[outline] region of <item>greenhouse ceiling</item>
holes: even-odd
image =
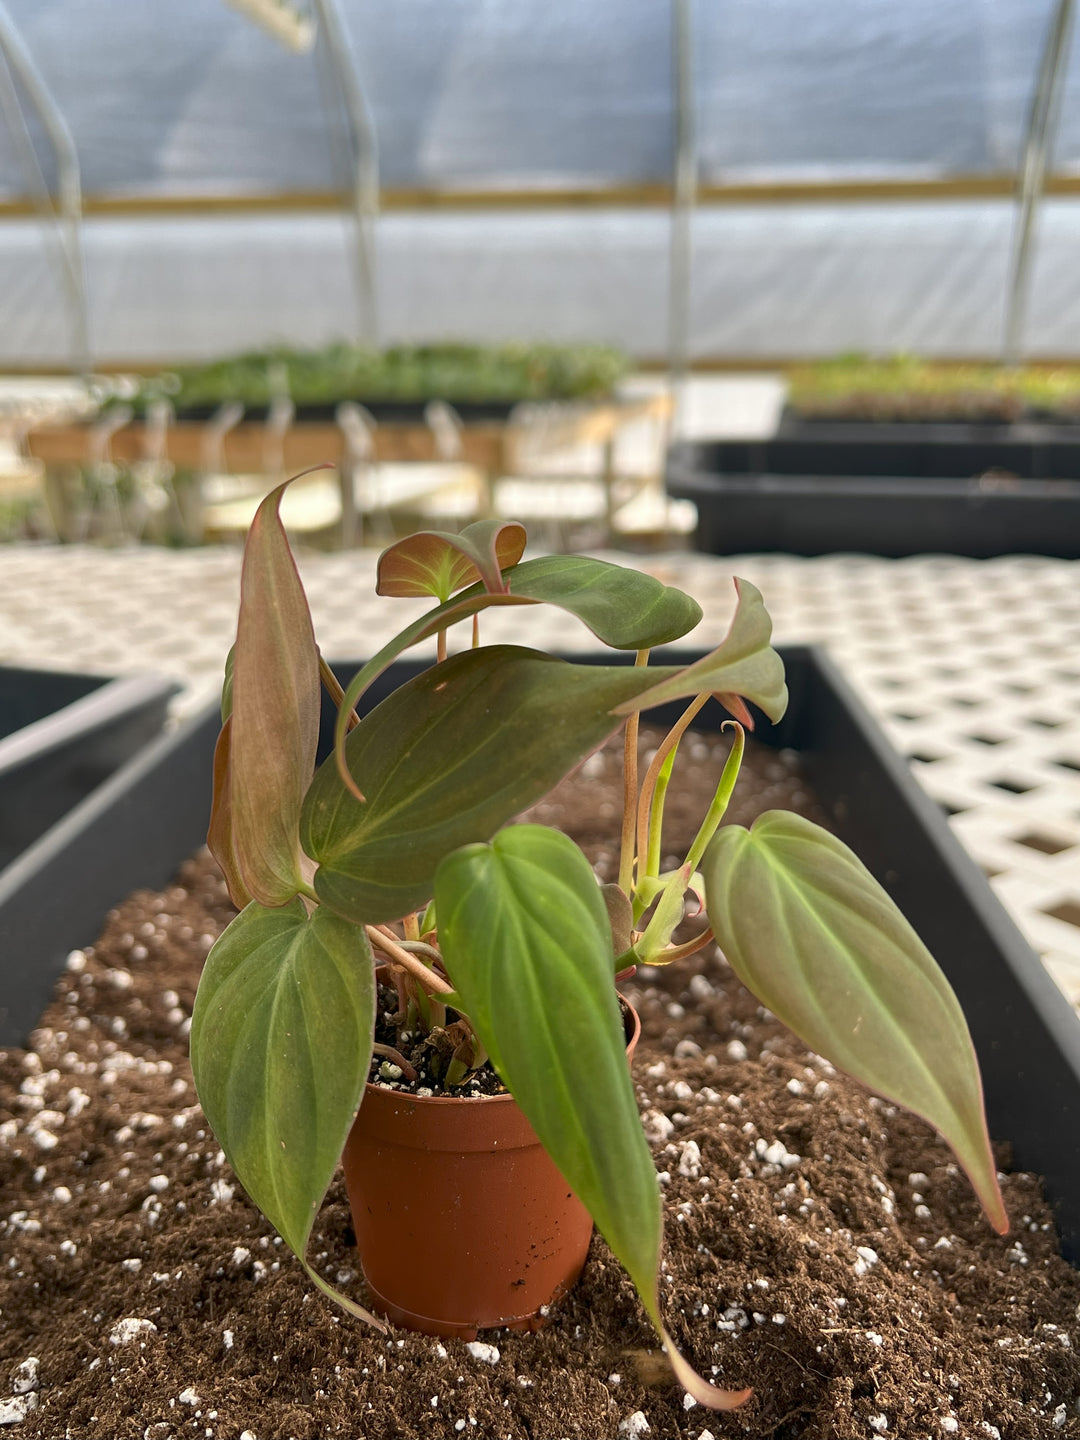
[[[802,0],[700,0],[693,9],[694,78],[701,182],[708,185],[750,181],[911,178],[993,175],[1012,171],[1049,5],[1046,0],[910,0],[903,6],[848,0],[809,6]],[[652,0],[396,0],[339,0],[347,35],[375,119],[382,186],[391,191],[643,187],[667,181],[671,171],[673,115],[670,6]],[[294,55],[221,0],[10,0],[7,7],[75,139],[87,198],[319,196],[342,186],[334,155],[345,136],[317,51]],[[1080,66],[1074,66],[1062,115],[1058,167],[1080,167]],[[28,190],[9,125],[0,129],[0,198],[24,198]]]
[[[687,0],[692,32],[689,87],[699,204],[694,246],[698,291],[710,309],[696,319],[690,347],[700,357],[760,356],[892,343],[959,352],[992,350],[1011,223],[1009,198],[1052,0],[909,0],[903,7],[872,0]],[[495,332],[613,340],[646,357],[665,350],[667,225],[678,106],[672,75],[672,4],[657,0],[338,0],[348,64],[372,124],[378,191],[380,338]],[[315,342],[341,328],[353,262],[335,207],[348,206],[355,176],[347,116],[325,46],[295,54],[221,0],[11,0],[4,9],[73,139],[81,185],[92,349],[97,357],[154,361],[282,337]],[[31,104],[22,105],[33,157],[9,104],[0,119],[0,285],[10,311],[0,364],[63,363],[65,327],[34,207],[58,185],[55,151]],[[1080,195],[1080,68],[1074,35],[1049,192]],[[1058,298],[1042,323],[1036,296],[1032,345],[1041,351],[1071,349]],[[1075,248],[1071,202],[1047,220],[1042,265]],[[784,287],[801,276],[785,310],[750,301],[746,285]],[[950,321],[938,292],[942,264],[959,272]],[[855,292],[854,309],[835,308],[840,266]],[[283,274],[293,273],[297,293],[279,306]],[[606,247],[608,280],[596,280],[597,246]],[[532,296],[522,295],[522,273],[532,256]],[[884,287],[884,309],[876,319],[866,309]],[[834,310],[805,311],[805,295]],[[544,284],[564,284],[554,304]]]

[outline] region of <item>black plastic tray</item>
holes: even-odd
[[[990,890],[983,874],[954,838],[941,809],[926,795],[826,655],[815,647],[783,648],[792,703],[780,726],[759,725],[758,735],[769,744],[800,750],[809,780],[841,833],[887,887],[944,968],[965,1010],[982,1067],[990,1129],[995,1139],[1011,1142],[1016,1166],[1044,1174],[1068,1259],[1080,1262],[1080,1151],[1072,1141],[1080,1126],[1080,1021]],[[215,706],[145,750],[0,877],[0,1044],[20,1044],[37,1021],[70,949],[93,942],[106,911],[137,887],[162,887],[203,840],[208,819],[213,747],[220,720]],[[393,667],[367,697],[372,704],[423,666],[413,662]],[[611,654],[572,657],[610,664]],[[357,665],[334,668],[350,676]]]
[[[0,667],[0,871],[160,731],[177,685],[154,675],[139,675],[115,679],[83,674]]]
[[[367,398],[357,395],[323,403],[300,404],[295,408],[294,423],[334,423],[339,405],[343,400],[360,405],[368,411],[378,424],[423,424],[430,399],[400,400]],[[520,400],[455,400],[448,396],[445,401],[465,423],[501,422],[506,420]],[[208,422],[219,412],[221,405],[193,405],[177,408],[175,417],[178,422]],[[264,403],[245,406],[243,418],[246,422],[265,423],[270,415],[270,407]]]
[[[670,448],[667,465],[667,489],[672,496],[692,500],[698,507],[697,548],[710,553],[777,552],[808,555],[853,551],[895,557],[924,553],[949,553],[982,558],[1009,553],[1030,553],[1065,558],[1080,558],[1080,438],[1074,428],[1029,426],[869,425],[816,423],[768,440],[683,442]]]
[[[705,442],[710,455],[722,470],[792,474],[957,478],[971,478],[991,469],[1005,470],[1022,479],[1080,479],[1080,428],[1027,420],[1000,424],[985,423],[810,421],[785,417],[776,436],[769,440]]]

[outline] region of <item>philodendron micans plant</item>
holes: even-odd
[[[750,1394],[708,1385],[677,1352],[662,1323],[658,1282],[662,1237],[660,1191],[629,1076],[615,978],[638,963],[663,964],[716,942],[748,988],[813,1049],[878,1093],[926,1118],[955,1150],[995,1230],[1008,1228],[985,1124],[978,1064],[960,1007],[940,969],[887,895],[842,842],[802,817],[773,810],[747,828],[719,824],[737,776],[751,701],[775,722],[788,702],[781,659],[770,646],[771,623],[756,588],[740,580],[730,630],[712,652],[689,666],[647,665],[649,648],[683,637],[702,617],[691,597],[635,570],[576,555],[522,559],[526,535],[520,525],[479,521],[458,535],[424,532],[394,544],[379,558],[378,593],[435,601],[361,669],[343,694],[318,651],[305,595],[277,512],[284,485],[262,502],[245,543],[237,639],[227,667],[209,841],[240,911],[208,955],[193,1014],[190,1053],[202,1108],[237,1176],[321,1289],[374,1325],[382,1321],[331,1288],[305,1258],[309,1235],[362,1099],[375,1045],[376,964],[389,967],[399,992],[401,1022],[438,1038],[446,1087],[490,1061],[633,1281],[679,1381],[703,1405],[731,1409]],[[583,853],[561,832],[512,820],[625,725],[626,804],[618,885],[600,886]],[[729,710],[732,746],[717,793],[702,796],[702,827],[680,867],[661,872],[663,798],[683,731],[712,695]],[[605,645],[635,653],[635,664],[574,664],[519,645],[479,645],[478,614],[490,607],[521,607],[522,637],[533,605],[555,605],[579,618]],[[358,698],[407,647],[437,636],[438,660],[357,721]],[[637,715],[679,699],[688,705],[642,776],[637,771]],[[335,751],[316,769],[321,682],[339,702]],[[689,891],[703,897],[708,923],[693,941],[673,943]],[[446,630],[470,618],[473,646],[447,658]]]

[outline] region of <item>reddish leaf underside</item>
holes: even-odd
[[[306,599],[278,511],[284,485],[273,490],[260,505],[248,534],[241,576],[241,597],[233,675],[230,797],[232,842],[239,870],[251,895],[266,906],[281,905],[303,886],[298,827],[303,798],[314,769],[320,710],[318,654]]]
[[[516,565],[524,552],[526,537],[524,527],[515,522],[480,521],[466,527],[460,534],[435,531],[416,532],[389,547],[379,556],[376,591],[380,595],[400,597],[432,596],[444,603],[455,591],[480,581],[489,593],[506,593],[502,571]]]
[[[213,778],[213,803],[207,839],[207,845],[223,872],[231,899],[238,909],[243,909],[252,898],[243,879],[235,851],[231,807],[231,733],[232,719],[229,715],[225,720],[215,748]]]

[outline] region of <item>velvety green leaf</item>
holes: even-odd
[[[725,638],[713,652],[672,678],[662,682],[641,698],[640,708],[707,691],[716,695],[748,728],[752,728],[752,719],[741,701],[746,698],[758,705],[772,721],[778,721],[786,709],[788,698],[782,661],[770,645],[772,624],[759,591],[749,582],[736,578],[735,582],[738,598],[735,614]]]
[[[351,781],[365,798],[361,802],[342,780],[333,756],[322,766],[309,791],[301,821],[303,849],[320,864],[313,883],[320,899],[346,917],[371,923],[399,917],[426,901],[438,861],[458,845],[489,839],[498,827],[539,798],[620,726],[618,713],[651,696],[665,678],[677,684],[686,671],[676,667],[599,666],[570,663],[518,647],[493,646],[462,653],[421,674],[377,707],[349,734],[344,751]]]
[[[427,902],[439,860],[462,844],[487,839],[510,818],[535,801],[621,725],[613,707],[650,683],[643,669],[574,665],[520,647],[496,646],[464,652],[421,674],[388,697],[351,731],[345,745],[350,774],[366,798],[362,803],[344,787],[331,756],[316,775],[302,813],[304,850],[320,863],[313,882],[319,898],[344,916],[371,923],[397,918]]]
[[[303,798],[315,764],[320,708],[318,653],[306,600],[277,509],[285,487],[279,486],[260,504],[246,541],[241,577],[241,599],[233,668],[230,802],[234,851],[248,890],[261,903],[273,906],[292,898],[304,884],[298,827]]]
[[[490,845],[470,845],[445,858],[436,874],[435,901],[440,920],[440,946],[452,982],[495,1065],[573,1189],[590,1210],[614,1250],[638,1284],[651,1290],[658,1262],[661,1225],[657,1177],[639,1119],[612,972],[613,948],[607,914],[593,871],[577,846],[563,834],[535,824],[505,828]]]
[[[638,650],[670,643],[691,631],[703,616],[699,605],[690,596],[640,571],[581,556],[550,554],[523,562],[507,577],[511,594],[538,602],[553,604],[574,614],[605,644],[617,649]]]
[[[490,845],[470,845],[446,858],[438,869],[435,888],[442,951],[452,981],[494,1064],[556,1164],[633,1280],[652,1318],[661,1330],[657,1292],[661,1234],[660,1198],[654,1165],[643,1135],[625,1052],[625,1042],[612,975],[612,937],[603,900],[588,861],[568,837],[542,826],[522,825],[503,830]],[[707,1384],[680,1358],[680,1375],[703,1403],[724,1409],[741,1402],[748,1392],[723,1392]]]
[[[524,550],[526,538],[525,528],[516,522],[476,521],[459,534],[435,531],[416,532],[385,549],[378,560],[376,593],[383,595],[401,597],[433,596],[444,603],[455,591],[479,581],[490,593],[503,593],[507,588],[501,572],[519,563]]]
[[[737,974],[756,996],[815,1051],[874,1090],[926,1119],[948,1141],[968,1174],[992,1224],[1003,1233],[1007,1225],[986,1129],[976,1056],[959,1003],[936,962],[892,900],[843,842],[809,821],[789,812],[771,811],[760,817],[749,831],[737,826],[721,826],[702,860],[709,918],[718,943]]]
[[[253,1200],[302,1260],[316,1213],[335,1170],[363,1093],[374,1037],[374,968],[368,940],[358,928],[319,908],[309,917],[299,899],[271,911],[252,903],[228,926],[207,957],[192,1016],[191,1061],[200,1104],[233,1169]]]
[[[547,556],[517,564],[509,574],[510,594],[490,594],[477,584],[407,626],[355,675],[347,688],[336,727],[335,746],[340,758],[348,715],[366,689],[403,651],[453,624],[491,606],[552,603],[579,617],[603,642],[615,648],[639,650],[670,642],[689,632],[701,618],[701,609],[691,597],[641,572],[580,556]]]

